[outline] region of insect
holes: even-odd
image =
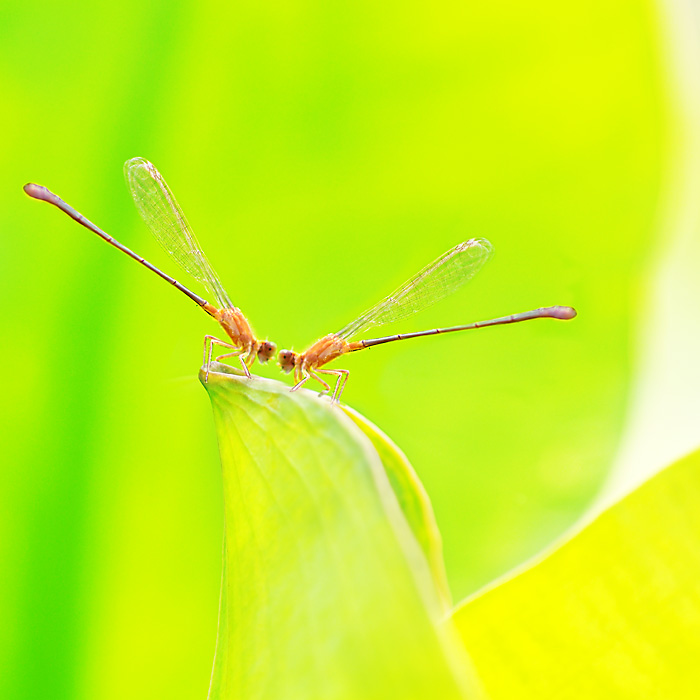
[[[492,255],[493,248],[490,242],[484,239],[470,239],[449,250],[406,282],[391,294],[339,331],[325,336],[314,343],[305,352],[299,353],[283,349],[278,355],[278,361],[282,370],[288,373],[294,369],[295,384],[291,390],[296,391],[312,377],[322,384],[326,392],[330,392],[330,386],[319,374],[337,376],[331,402],[339,402],[349,376],[349,371],[344,369],[326,369],[327,364],[348,353],[399,340],[519,322],[539,318],[572,319],[577,315],[574,308],[563,306],[552,306],[489,320],[462,325],[350,342],[352,338],[372,328],[402,320],[430,306],[455,292],[478,272]]]
[[[204,336],[204,360],[207,380],[214,346],[220,346],[232,351],[216,357],[216,361],[229,357],[238,357],[246,376],[250,378],[250,367],[257,357],[260,362],[267,362],[276,353],[276,345],[269,341],[258,340],[245,316],[232,302],[208,260],[165,180],[151,162],[137,156],[124,164],[125,177],[138,211],[156,239],[181,268],[201,283],[217,302],[218,306],[213,305],[135,253],[99,228],[45,187],[30,183],[23,187],[28,196],[51,203],[72,218],[176,287],[218,321],[231,341],[227,343],[211,335]]]

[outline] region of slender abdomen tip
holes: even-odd
[[[42,200],[46,200],[49,193],[45,187],[32,183],[27,183],[23,188],[27,195],[33,198]]]
[[[574,308],[565,306],[558,306],[552,308],[552,317],[562,320],[569,320],[574,318],[578,315]]]

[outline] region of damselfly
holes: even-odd
[[[229,357],[238,357],[246,376],[250,378],[250,367],[257,357],[260,362],[266,362],[275,354],[276,346],[272,342],[258,340],[245,316],[232,302],[201,248],[181,209],[164,179],[152,163],[142,158],[133,158],[125,163],[124,170],[126,180],[138,210],[156,239],[181,268],[201,283],[217,302],[216,307],[135,253],[99,228],[57,196],[44,187],[34,184],[24,185],[24,191],[31,197],[51,203],[73,219],[176,287],[217,320],[229,337],[229,343],[210,335],[205,336],[204,357],[207,379],[215,344],[233,351],[217,356],[216,361]]]
[[[301,354],[286,349],[279,352],[278,359],[281,368],[287,373],[294,370],[295,384],[291,391],[297,390],[312,377],[321,383],[326,391],[330,391],[330,386],[319,374],[333,375],[337,377],[332,396],[333,403],[339,401],[348,379],[349,371],[344,369],[324,369],[325,365],[343,355],[378,345],[400,340],[491,326],[508,324],[540,318],[571,319],[577,315],[572,307],[556,306],[543,308],[489,320],[462,325],[350,342],[352,338],[372,328],[403,320],[453,293],[474,276],[491,256],[493,248],[490,242],[484,239],[471,239],[452,248],[409,280],[387,297],[361,315],[338,332],[324,336]]]

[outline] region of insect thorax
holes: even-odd
[[[243,314],[236,308],[219,309],[217,320],[228,335],[234,345],[245,348],[251,347],[255,342],[255,338],[251,326]]]
[[[314,343],[304,354],[304,358],[306,366],[320,367],[330,362],[346,352],[348,343],[335,334],[329,334]]]

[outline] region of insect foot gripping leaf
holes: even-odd
[[[373,442],[346,414],[310,392],[290,393],[285,385],[271,380],[244,380],[215,364],[206,385],[213,405],[223,467],[226,527],[218,640],[209,700],[393,700],[445,700],[482,697],[463,647],[445,616],[441,590],[426,554],[432,536],[416,537],[415,533],[427,519],[416,498],[404,497],[415,509],[409,526]]]

